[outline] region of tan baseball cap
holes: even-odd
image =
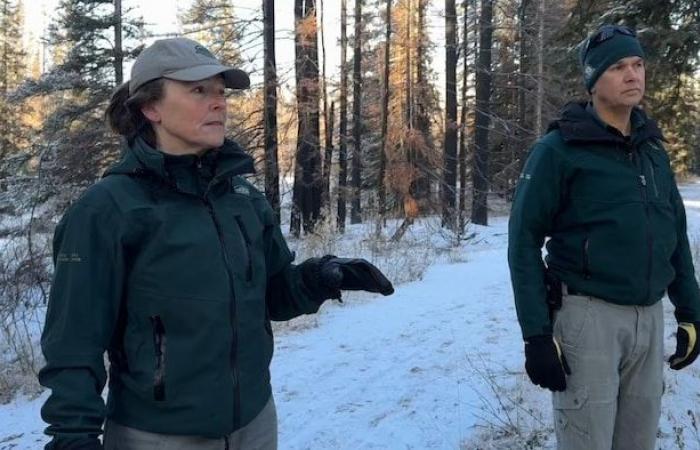
[[[152,45],[144,49],[135,60],[131,70],[131,77],[129,83],[129,91],[131,95],[147,82],[160,78],[165,78],[182,81],[199,81],[220,74],[224,77],[226,87],[236,89],[247,89],[251,84],[248,76],[244,71],[222,64],[210,51],[200,44],[190,39],[180,37],[155,41]]]

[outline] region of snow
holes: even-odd
[[[272,365],[272,383],[278,413],[280,449],[550,449],[555,447],[551,426],[550,394],[531,385],[524,374],[521,336],[515,314],[506,259],[507,217],[496,217],[489,227],[471,227],[477,237],[462,244],[456,264],[448,258],[438,258],[418,281],[398,285],[394,296],[350,295],[344,304],[327,303],[316,317],[298,320],[298,326],[277,327],[275,356]],[[700,421],[700,363],[681,371],[664,370],[666,388],[657,448],[700,449],[700,438],[696,421]],[[18,398],[6,405],[0,405],[0,450],[37,449],[44,441],[39,409],[47,393],[36,399]],[[681,186],[687,210],[691,244],[700,238],[700,182]],[[675,321],[669,301],[664,300],[666,317],[666,354],[673,353],[675,342]],[[440,241],[429,228],[431,242]]]

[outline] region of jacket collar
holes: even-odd
[[[173,164],[178,165],[187,164],[190,157],[193,164],[197,159],[213,166],[213,175],[212,184],[235,175],[255,173],[253,158],[246,153],[235,141],[225,140],[223,146],[211,150],[201,156],[173,157],[153,148],[142,137],[137,137],[131,145],[125,145],[121,160],[107,170],[103,176],[118,174],[137,175],[147,174],[167,182],[172,178],[173,174],[168,168]]]
[[[564,107],[561,117],[550,124],[547,131],[559,130],[563,140],[568,144],[627,144],[631,141],[633,145],[637,146],[646,141],[652,139],[665,140],[655,121],[647,117],[644,111],[637,107],[633,109],[631,117],[632,127],[632,136],[628,138],[614,128],[604,123],[599,117],[591,105],[585,102],[579,103],[571,102]]]

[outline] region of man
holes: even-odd
[[[663,312],[660,300],[666,292],[673,304],[678,325],[676,353],[670,358],[671,369],[681,369],[694,361],[698,354],[697,333],[700,326],[700,296],[686,233],[685,213],[658,127],[638,106],[645,91],[645,64],[643,51],[634,31],[626,27],[607,25],[598,29],[583,45],[580,56],[585,84],[592,100],[587,103],[566,105],[562,116],[533,147],[517,187],[509,225],[509,262],[517,312],[525,343],[526,371],[533,383],[553,391],[554,420],[559,449],[654,449],[663,389]],[[546,266],[542,262],[541,249],[548,236]]]

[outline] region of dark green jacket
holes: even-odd
[[[239,175],[253,172],[253,160],[231,141],[199,158],[195,156],[171,157],[149,147],[139,139],[118,164],[113,167],[68,210],[56,230],[54,241],[55,272],[41,345],[47,361],[39,376],[41,384],[53,390],[41,411],[49,434],[58,437],[55,441],[99,435],[105,417],[134,428],[159,433],[222,437],[247,424],[261,411],[271,394],[269,366],[274,348],[270,320],[282,320],[317,311],[322,301],[303,281],[299,267],[291,264],[293,259],[264,195]],[[107,380],[103,356],[107,349],[110,361],[109,394],[106,406],[100,395]]]
[[[666,291],[675,307],[678,321],[700,321],[700,297],[687,237],[685,212],[663,144],[663,137],[654,122],[637,108],[632,113],[632,136],[626,139],[619,131],[605,125],[586,104],[569,104],[560,119],[552,124],[548,132],[532,149],[518,184],[510,217],[508,256],[517,312],[524,338],[551,333],[552,329],[545,299],[544,268],[541,252],[544,241],[548,236],[546,266],[561,280],[575,290],[621,305],[650,305],[660,300]]]

